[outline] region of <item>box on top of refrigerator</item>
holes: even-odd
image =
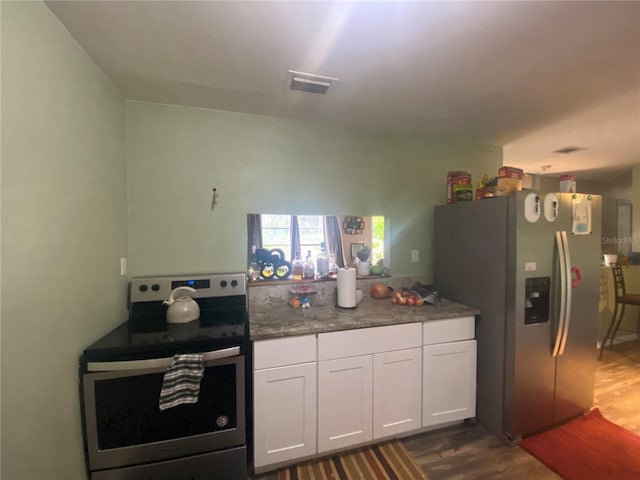
[[[507,196],[511,195],[515,192],[522,190],[522,179],[515,178],[506,176],[497,176],[496,196]]]
[[[472,189],[471,174],[465,171],[449,171],[447,175],[447,203],[450,204],[460,200],[472,200]],[[471,192],[471,198],[467,198],[469,195],[469,188]]]
[[[498,173],[498,177],[503,177],[517,179],[523,179],[524,175],[524,171],[519,168],[507,166],[504,166],[499,169]]]
[[[576,177],[573,175],[562,175],[560,178],[560,192],[565,193],[576,193]]]

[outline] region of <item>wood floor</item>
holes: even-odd
[[[556,480],[561,478],[519,447],[505,444],[479,424],[471,425],[463,424],[452,427],[405,438],[403,442],[416,459],[431,480]],[[597,371],[594,403],[607,419],[640,435],[640,341],[620,343],[605,351]],[[275,474],[260,475],[256,480],[275,480]]]
[[[461,425],[442,431],[432,432],[405,439],[404,443],[416,458],[431,480],[478,480],[483,479],[502,480],[527,479],[544,480],[561,479],[556,474],[519,447],[508,446],[491,434],[482,426],[478,424],[473,426]],[[607,419],[640,435],[640,343],[635,341],[614,345],[612,350],[607,349],[604,353],[596,374],[596,385],[594,397],[594,403]]]

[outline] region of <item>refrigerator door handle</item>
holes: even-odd
[[[566,291],[565,319],[561,342],[560,344],[559,355],[563,355],[565,350],[568,336],[571,316],[572,296],[572,272],[571,259],[567,235],[566,231],[562,231],[561,235],[564,244],[564,248],[566,271],[565,275],[567,280]]]
[[[566,272],[566,258],[564,252],[564,244],[561,231],[555,231],[557,254],[560,266],[560,288],[561,292],[560,299],[560,306],[556,336],[552,352],[552,357],[557,357],[559,352],[565,324],[566,296],[567,296],[566,289],[567,285]]]

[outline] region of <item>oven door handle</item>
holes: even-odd
[[[103,362],[87,362],[87,372],[125,371],[142,369],[161,368],[166,368],[170,367],[173,361],[173,356],[163,358],[139,360]],[[240,351],[240,347],[237,346],[229,348],[203,353],[203,360],[205,364],[210,361],[226,358],[239,355]]]

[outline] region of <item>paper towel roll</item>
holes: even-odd
[[[355,308],[357,304],[356,291],[356,269],[352,268],[338,268],[337,283],[337,306],[343,308]]]

